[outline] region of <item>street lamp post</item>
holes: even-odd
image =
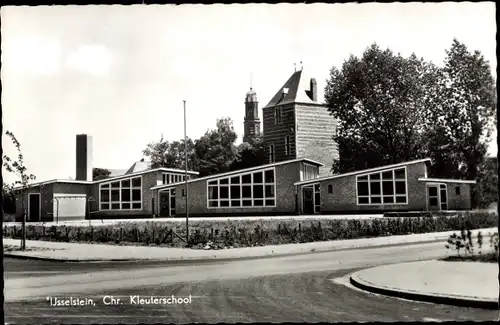
[[[189,216],[188,195],[188,163],[187,146],[186,125],[186,102],[185,100],[183,101],[184,105],[184,129],[185,151],[185,191],[186,197],[185,201],[186,213],[186,244],[189,245]]]

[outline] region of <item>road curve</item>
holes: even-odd
[[[442,243],[412,245],[332,252],[254,260],[168,266],[163,264],[131,266],[124,264],[114,263],[111,270],[99,265],[100,271],[94,271],[95,265],[72,269],[69,275],[68,264],[62,263],[61,269],[45,270],[51,272],[42,276],[17,276],[7,268],[5,279],[5,314],[7,323],[48,323],[100,323],[151,323],[166,322],[181,323],[204,322],[254,322],[381,321],[464,320],[493,320],[497,316],[495,311],[455,307],[414,302],[370,294],[335,283],[330,279],[342,277],[357,270],[378,265],[444,257],[445,251]],[[173,295],[180,297],[192,295],[191,305],[135,305],[130,303],[130,295],[165,297]],[[70,307],[60,307],[50,306],[46,299],[47,296],[90,298],[96,302],[96,306]],[[107,295],[122,299],[120,304],[110,306],[102,304],[102,298]]]

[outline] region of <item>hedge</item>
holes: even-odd
[[[498,214],[489,212],[464,212],[451,216],[444,215],[419,217],[387,217],[372,219],[338,219],[330,220],[326,219],[302,220],[295,219],[238,220],[215,221],[207,220],[190,222],[190,245],[199,248],[210,241],[220,246],[244,247],[264,245],[313,242],[318,241],[348,239],[447,231],[465,229],[475,229],[493,227],[498,225]],[[79,242],[136,245],[149,245],[175,247],[182,247],[186,245],[182,239],[186,236],[185,224],[171,221],[151,222],[123,222],[112,225],[89,226],[85,225],[74,226],[60,225],[55,226],[27,225],[27,239],[64,242]],[[21,225],[4,225],[4,238],[21,238]]]

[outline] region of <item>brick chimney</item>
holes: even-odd
[[[312,97],[311,100],[315,102],[317,102],[317,85],[315,77],[310,80],[310,93]]]
[[[92,175],[93,177],[92,168],[92,137],[85,134],[78,134],[76,137],[76,180],[85,181],[92,181]]]

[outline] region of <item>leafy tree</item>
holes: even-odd
[[[95,181],[105,179],[110,177],[111,173],[111,171],[107,169],[101,168],[93,168],[93,181]]]
[[[486,208],[493,203],[498,202],[498,162],[497,157],[487,157],[483,162],[478,169],[477,192],[477,205],[482,208]]]
[[[170,142],[164,139],[163,134],[158,142],[153,142],[147,145],[147,148],[143,151],[143,155],[150,158],[150,167],[153,168],[166,167],[164,168],[185,169],[185,150],[184,139],[178,141]],[[187,137],[188,163],[188,170],[198,170],[198,161],[195,152],[195,146],[193,140]]]
[[[244,142],[238,146],[236,155],[230,166],[230,170],[237,170],[259,166],[263,165],[267,163],[266,158],[264,145],[262,139],[257,139],[250,143]]]
[[[452,176],[474,180],[478,180],[478,167],[483,164],[491,134],[493,121],[496,114],[496,90],[489,63],[479,51],[469,52],[465,45],[454,39],[450,49],[446,51],[445,64],[441,71],[439,90],[435,95],[434,101],[439,103],[432,111],[432,119],[435,130],[440,130],[435,134],[431,135],[428,142],[431,146],[437,142],[446,143],[450,147],[446,152],[434,151],[429,152],[435,163],[431,174],[435,173],[437,168],[443,177],[448,177]],[[474,190],[473,197],[473,204],[479,200],[479,194]],[[450,169],[443,166],[451,163],[454,168]]]
[[[208,130],[195,144],[195,152],[196,156],[199,160],[199,176],[201,177],[226,172],[230,170],[231,164],[235,157],[237,152],[237,148],[234,144],[237,138],[237,134],[234,130],[233,123],[230,118],[222,118],[217,120],[216,129]]]
[[[429,100],[438,82],[437,67],[418,58],[413,54],[407,58],[393,54],[391,50],[382,50],[375,44],[366,49],[361,59],[351,55],[340,70],[334,67],[330,70],[330,78],[325,89],[325,98],[330,112],[339,122],[336,133],[332,136],[339,149],[339,160],[335,161],[332,168],[333,172],[344,172],[426,157],[426,148],[421,144],[429,124],[429,112],[434,105]]]
[[[11,139],[16,148],[18,153],[17,160],[12,160],[8,155],[3,155],[3,165],[7,171],[13,173],[20,178],[11,185],[7,185],[6,189],[16,198],[20,198],[22,203],[22,230],[21,249],[26,250],[26,216],[27,214],[26,199],[28,192],[29,182],[37,178],[32,174],[27,174],[27,168],[24,164],[24,157],[21,150],[21,145],[13,133],[9,131],[6,131],[6,135]]]

